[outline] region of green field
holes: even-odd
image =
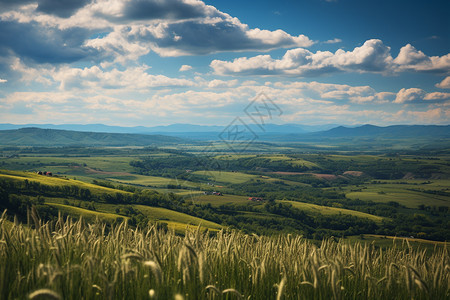
[[[159,207],[153,207],[141,205],[123,205],[99,203],[94,203],[95,211],[71,205],[63,204],[66,199],[56,198],[46,198],[46,204],[56,208],[63,213],[67,215],[77,216],[81,216],[88,221],[92,221],[98,218],[102,221],[109,222],[109,223],[114,222],[117,218],[130,219],[126,215],[116,213],[117,210],[120,210],[129,206],[146,216],[151,220],[157,222],[167,223],[169,227],[177,230],[181,233],[180,229],[182,228],[186,229],[186,226],[200,226],[206,229],[215,230],[223,228],[224,227],[216,223],[192,216],[179,212]],[[76,205],[83,203],[76,200],[71,200],[68,202]]]
[[[63,204],[53,203],[47,203],[45,204],[56,208],[64,214],[72,216],[81,216],[85,219],[91,222],[98,218],[100,221],[109,222],[113,222],[118,219],[129,219],[126,217],[121,215],[96,211],[92,211],[90,210]]]
[[[251,201],[247,199],[250,197],[243,196],[224,194],[223,196],[209,195],[194,195],[193,197],[193,201],[194,203],[205,204],[210,204],[214,206],[226,205],[231,204],[243,205],[244,204],[249,204],[254,203]]]
[[[197,175],[206,176],[210,181],[222,183],[229,183],[234,184],[243,183],[257,177],[257,176],[249,174],[238,172],[214,171],[194,171],[196,172],[192,172],[192,174]]]
[[[59,177],[51,177],[43,175],[39,175],[35,173],[27,172],[4,170],[0,170],[0,179],[2,178],[11,180],[22,181],[27,180],[31,182],[37,182],[41,184],[52,186],[76,186],[80,188],[89,189],[93,194],[110,193],[115,193],[130,194],[127,192],[123,191],[109,188],[88,183],[81,181]]]
[[[96,169],[108,172],[128,172],[132,171],[132,167],[129,165],[130,161],[136,159],[136,157],[119,156],[102,156],[84,157],[70,156],[66,157],[52,156],[20,156],[22,157],[2,158],[0,161],[4,162],[6,166],[11,165],[21,166],[27,169],[32,168],[37,170],[57,172],[66,172],[75,171],[81,167],[88,167],[96,171]]]
[[[347,241],[353,244],[356,243],[366,243],[371,244],[384,249],[394,248],[399,249],[411,249],[411,247],[415,249],[420,249],[429,251],[430,254],[437,249],[441,248],[448,248],[450,245],[450,243],[448,242],[431,241],[417,238],[405,237],[386,236],[369,234],[362,235],[354,236],[349,236],[342,240]]]
[[[212,229],[220,229],[224,227],[216,223],[199,218],[182,213],[163,208],[157,207],[152,207],[140,205],[134,205],[133,207],[140,211],[145,215],[157,221],[166,222],[170,225],[172,223],[180,223],[186,225],[190,225],[199,226]]]
[[[346,196],[351,199],[358,199],[366,201],[383,202],[395,201],[409,208],[416,208],[420,205],[431,206],[445,206],[450,207],[450,196],[428,193],[431,191],[446,192],[447,194],[450,189],[450,180],[437,180],[387,180],[381,181],[383,184],[364,184],[364,186],[354,187],[346,187],[347,192]]]
[[[309,161],[304,159],[297,158],[293,158],[289,156],[284,154],[276,155],[266,155],[246,154],[234,154],[230,155],[219,155],[215,156],[215,158],[223,160],[233,160],[245,158],[253,158],[268,159],[271,161],[282,161],[286,162],[291,165],[296,167],[300,166],[310,168],[320,168],[320,166],[315,163]]]
[[[336,215],[345,214],[350,215],[361,218],[366,218],[378,223],[380,223],[385,218],[361,212],[347,209],[333,207],[323,206],[307,203],[292,201],[282,200],[278,202],[292,204],[292,206],[308,213],[316,213],[324,215]]]
[[[272,161],[282,161],[286,162],[295,167],[299,167],[300,166],[308,168],[320,168],[320,166],[315,163],[303,159],[293,158],[286,155],[273,155],[271,156],[263,156],[260,158],[266,158],[271,160]]]

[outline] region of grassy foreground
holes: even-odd
[[[268,237],[221,231],[214,235],[200,231],[187,231],[184,237],[157,229],[153,226],[143,229],[132,229],[125,222],[109,229],[101,222],[87,225],[81,220],[75,221],[59,219],[52,223],[41,223],[34,214],[34,229],[6,221],[4,214],[0,221],[0,299],[7,299],[142,299],[365,299],[447,299],[450,295],[450,269],[449,252],[446,247],[438,248],[432,253],[411,248],[404,250],[393,247],[383,250],[367,244],[354,244],[324,240],[319,247],[298,236],[288,235]]]

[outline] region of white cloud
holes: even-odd
[[[247,37],[252,40],[260,40],[262,44],[272,45],[273,47],[277,47],[277,45],[288,44],[295,45],[301,47],[308,47],[314,44],[314,42],[310,40],[307,36],[303,35],[296,36],[292,36],[282,30],[278,30],[272,31],[255,28],[256,29],[251,29],[246,31]]]
[[[384,45],[382,41],[373,39],[365,42],[361,47],[357,47],[352,51],[346,51],[339,49],[334,53],[327,51],[318,51],[314,53],[302,48],[288,50],[281,59],[274,59],[268,55],[261,55],[249,58],[244,57],[238,58],[231,62],[217,60],[213,60],[210,65],[214,70],[218,74],[275,75],[315,76],[327,73],[341,71],[374,72],[384,72],[388,69],[392,62],[392,58],[390,55],[390,48]]]
[[[433,93],[428,93],[424,98],[424,100],[443,100],[450,99],[450,93],[436,92],[431,92]]]
[[[260,55],[248,58],[246,57],[237,58],[232,61],[213,60],[210,65],[214,70],[216,74],[225,75],[237,74],[240,75],[280,75],[310,77],[336,72],[354,72],[391,73],[403,71],[432,72],[441,73],[450,72],[450,54],[440,57],[428,57],[422,52],[409,45],[402,48],[397,58],[393,59],[390,52],[390,47],[384,45],[381,40],[373,39],[367,41],[361,46],[355,48],[351,51],[338,50],[334,53],[327,51],[318,51],[314,53],[308,50],[301,48],[292,49],[287,51],[281,59],[275,59],[268,55]]]
[[[9,80],[3,79],[1,79],[0,77],[0,83],[5,83]]]
[[[435,85],[437,87],[443,89],[450,89],[450,76],[448,76],[439,83]]]
[[[179,70],[181,72],[188,71],[192,69],[192,66],[188,65],[182,65]]]
[[[328,44],[330,44],[341,43],[342,41],[342,40],[338,38],[333,38],[335,39],[328,40],[322,43]]]
[[[397,94],[396,99],[395,97],[394,103],[402,103],[414,101],[422,100],[426,93],[424,90],[416,88],[412,88],[406,89],[407,88],[402,88]]]
[[[397,103],[417,102],[422,100],[437,101],[450,99],[450,93],[435,92],[427,93],[423,90],[418,88],[411,88],[407,89],[403,88],[398,92],[394,101],[392,102]]]
[[[154,0],[143,1],[139,0],[112,0],[80,1],[70,6],[61,6],[57,0],[54,6],[47,5],[54,0],[45,0],[45,9],[34,3],[26,6],[13,5],[0,14],[0,30],[8,33],[0,49],[7,53],[25,52],[19,46],[23,40],[30,40],[34,47],[26,47],[28,56],[38,63],[47,62],[54,64],[68,63],[80,60],[102,62],[118,62],[122,64],[138,59],[152,50],[164,57],[173,56],[207,54],[228,51],[269,51],[273,49],[295,47],[310,47],[314,42],[304,35],[293,36],[282,30],[273,31],[250,27],[238,19],[220,11],[214,7],[197,0],[168,0],[164,1]],[[48,56],[38,55],[42,52],[49,52]]]
[[[227,88],[236,86],[238,84],[238,80],[231,80],[227,81],[214,79],[208,83],[208,87],[211,88]]]
[[[52,80],[50,76],[50,72],[49,68],[44,67],[40,69],[29,67],[22,62],[19,58],[15,58],[11,60],[10,70],[18,73],[21,77],[21,81],[28,82],[36,82],[41,83],[45,85],[52,85]]]
[[[103,70],[97,66],[82,69],[80,68],[74,68],[64,67],[54,72],[52,76],[55,81],[60,83],[60,88],[64,90],[76,88],[88,88],[95,89],[99,88],[110,89],[124,89],[126,90],[145,91],[151,88],[185,86],[183,87],[194,86],[195,83],[186,79],[171,78],[163,75],[153,75],[146,72],[149,67],[145,66],[131,67],[122,71],[115,68],[107,71]]]
[[[394,61],[398,66],[399,69],[402,70],[421,71],[434,72],[446,73],[450,72],[450,54],[445,55],[441,57],[435,56],[429,57],[409,44],[401,48],[399,54]]]
[[[116,69],[104,70],[98,67],[84,68],[70,68],[48,71],[53,80],[60,83],[62,90],[55,92],[24,92],[11,94],[0,101],[0,118],[6,122],[12,122],[19,117],[25,122],[31,122],[35,119],[56,123],[65,123],[78,121],[126,124],[133,125],[155,125],[159,123],[172,123],[175,117],[177,122],[196,123],[225,124],[241,113],[243,109],[256,94],[262,91],[284,111],[280,121],[299,123],[335,123],[348,124],[367,123],[380,124],[444,123],[449,114],[448,108],[442,100],[447,93],[427,93],[420,89],[402,89],[397,94],[377,90],[369,86],[355,86],[314,82],[274,82],[270,84],[247,81],[241,83],[237,80],[207,80],[200,78],[195,78],[196,86],[185,86],[178,89],[151,89],[147,87],[165,85],[164,80],[172,81],[177,78],[164,78],[148,77],[146,67],[142,66],[121,71]],[[398,106],[390,104],[395,98],[405,103],[417,100],[427,104],[427,111],[422,111],[423,107],[415,105],[403,106],[398,110]],[[211,90],[196,90],[203,87]],[[423,101],[426,97],[430,101]]]
[[[448,122],[448,117],[449,111],[446,111],[441,108],[435,108],[425,111],[409,111],[404,113],[409,117],[409,118],[412,122],[410,123],[417,124],[421,123],[426,124],[434,124],[438,123],[447,124]]]
[[[84,45],[91,48],[98,50],[104,58],[108,58],[116,62],[124,64],[128,61],[135,61],[140,57],[149,53],[149,48],[142,44],[138,42],[130,42],[127,37],[128,31],[127,27],[120,26],[116,26],[114,30],[104,37],[100,38],[90,39],[86,41]]]

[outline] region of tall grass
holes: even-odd
[[[60,218],[54,223],[42,223],[34,214],[34,228],[5,221],[5,214],[0,220],[0,299],[147,299],[413,299],[447,299],[450,295],[449,249],[440,248],[431,253],[411,248],[399,249],[394,247],[384,250],[365,244],[352,244],[324,240],[319,247],[299,236],[285,235],[270,237],[243,234],[236,231],[221,231],[214,235],[200,230],[188,231],[183,238],[171,232],[161,231],[152,226],[145,228],[131,228],[125,223],[110,228],[99,222],[92,224]]]

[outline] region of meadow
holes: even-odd
[[[381,223],[384,218],[366,213],[361,212],[352,210],[335,207],[322,206],[308,203],[303,203],[301,202],[281,200],[280,202],[290,204],[294,207],[311,214],[334,215],[340,215],[342,214],[355,216],[361,218],[366,218],[373,221],[377,223]]]
[[[449,251],[447,247],[438,247],[432,253],[409,246],[406,240],[403,247],[378,248],[368,243],[337,241],[326,239],[317,245],[297,235],[285,234],[270,236],[247,235],[236,231],[220,231],[215,234],[188,229],[182,237],[171,231],[158,230],[155,226],[140,228],[129,227],[126,222],[108,227],[105,223],[97,222],[87,225],[82,220],[74,221],[60,217],[54,222],[43,222],[38,219],[34,210],[32,228],[7,221],[5,213],[0,220],[0,298],[5,299],[122,299],[343,299],[448,299],[450,292]]]
[[[0,179],[21,181],[38,182],[43,185],[71,188],[75,186],[87,193],[89,197],[76,193],[55,195],[40,195],[44,198],[44,206],[51,203],[53,198],[67,199],[56,204],[73,206],[90,211],[85,213],[86,219],[92,219],[96,212],[113,214],[128,220],[133,224],[144,224],[148,220],[164,222],[170,226],[196,225],[165,216],[160,209],[161,215],[147,214],[134,208],[139,205],[174,211],[222,226],[263,234],[274,234],[281,231],[302,234],[306,237],[320,239],[324,237],[369,234],[412,236],[442,241],[450,238],[447,228],[449,223],[448,210],[450,199],[450,185],[449,156],[445,154],[437,155],[428,154],[400,155],[387,152],[375,153],[350,153],[333,149],[331,153],[306,153],[296,151],[294,144],[281,150],[280,145],[264,144],[264,151],[235,154],[220,151],[219,144],[213,143],[215,152],[203,158],[200,145],[158,148],[107,148],[50,148],[26,147],[6,148],[0,157],[0,165],[10,170],[0,171]],[[26,204],[13,206],[24,215],[26,206],[31,204],[16,191],[16,198],[7,200],[12,203],[19,199]],[[12,169],[33,171],[40,170],[50,170],[58,177],[48,177],[26,172],[10,171]],[[159,199],[144,203],[134,203],[147,191]],[[52,205],[67,215],[80,216],[83,211]],[[45,217],[55,217],[55,211],[39,207]],[[35,191],[30,194],[36,202],[40,194]],[[224,196],[206,195],[214,191],[221,192]],[[261,198],[260,202],[249,201],[251,197]],[[109,223],[115,218],[104,218]],[[177,196],[175,203],[171,195]]]
[[[386,180],[368,183],[358,187],[350,186],[346,188],[347,191],[346,196],[350,199],[358,199],[366,201],[385,202],[395,201],[409,208],[416,208],[420,205],[435,206],[437,207],[444,206],[450,207],[450,199],[447,192],[450,190],[450,179],[444,179],[423,180],[411,179],[403,179],[401,180]]]

